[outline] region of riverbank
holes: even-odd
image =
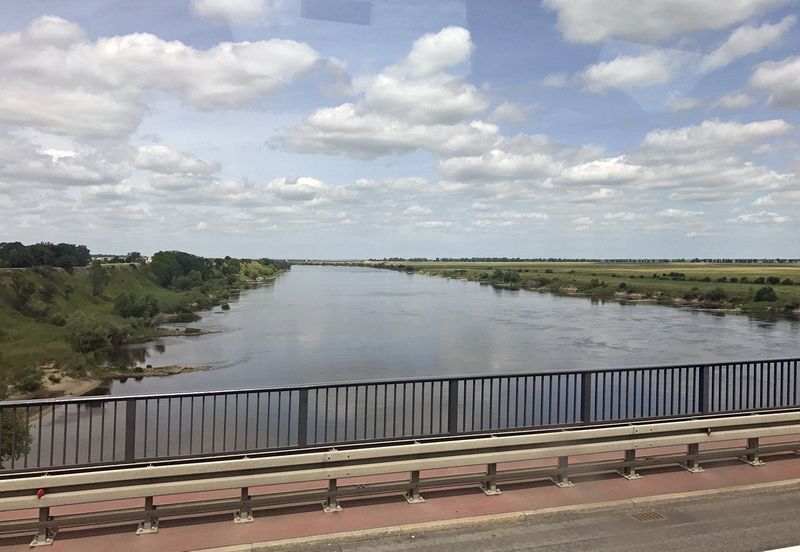
[[[616,301],[630,303],[648,303],[668,306],[708,310],[721,313],[744,314],[763,319],[800,319],[800,265],[773,263],[664,263],[580,262],[446,262],[424,261],[367,261],[356,265],[472,281],[507,289],[519,289],[570,296],[583,297],[598,301]]]
[[[127,369],[115,368],[97,375],[85,376],[73,376],[51,366],[43,368],[43,381],[41,387],[33,392],[12,394],[11,399],[30,399],[64,397],[74,397],[91,395],[114,380],[120,380],[130,378],[163,377],[212,369],[211,366],[186,366],[170,365],[157,367],[148,366]]]
[[[128,368],[108,365],[109,352],[121,346],[169,336],[202,336],[212,332],[199,328],[170,328],[161,325],[197,320],[196,312],[218,306],[228,308],[240,290],[272,280],[290,267],[283,261],[235,259],[207,259],[184,253],[171,251],[155,253],[150,263],[106,264],[95,263],[88,267],[60,268],[46,266],[0,269],[0,397],[34,393],[40,390],[49,394],[46,369],[50,364],[76,380],[93,379],[95,373],[111,378]],[[76,392],[83,392],[86,384],[80,384]]]

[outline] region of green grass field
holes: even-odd
[[[490,283],[501,286],[589,296],[599,299],[640,300],[675,306],[693,305],[698,307],[737,310],[759,317],[796,317],[800,308],[800,264],[636,263],[584,262],[474,262],[393,261],[368,264],[397,270]],[[770,286],[776,294],[775,300],[756,300],[758,289]]]

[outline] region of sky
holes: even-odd
[[[0,3],[0,241],[85,243],[97,254],[178,249],[209,256],[323,258],[507,256],[530,257],[800,257],[800,3],[796,0],[121,0],[32,0]]]

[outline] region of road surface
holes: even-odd
[[[649,552],[714,551],[737,552],[770,550],[800,544],[800,489],[751,491],[704,498],[612,508],[594,512],[569,512],[534,516],[528,521],[482,525],[465,528],[356,541],[329,541],[306,546],[292,545],[291,550],[299,552],[400,552],[535,551],[539,552],[564,550],[611,552],[645,550]],[[260,550],[257,545],[249,550]]]

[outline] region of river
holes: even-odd
[[[134,362],[155,365],[211,365],[211,370],[167,377],[113,382],[109,391],[113,395],[230,389],[288,384],[400,377],[549,370],[572,368],[670,364],[799,356],[800,350],[800,323],[788,321],[765,322],[738,315],[725,315],[645,304],[595,303],[585,298],[565,297],[526,291],[501,290],[471,282],[358,267],[296,266],[270,284],[243,291],[227,312],[218,308],[201,313],[201,320],[192,324],[218,333],[191,337],[169,337],[128,348]]]

